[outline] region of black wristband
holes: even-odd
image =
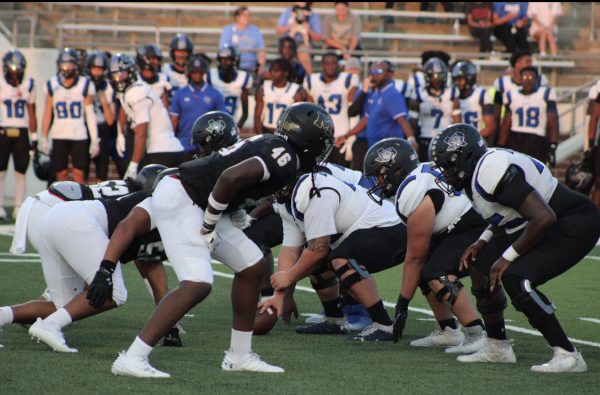
[[[215,229],[216,225],[217,224],[210,224],[210,225],[205,222],[203,222],[202,227],[203,228],[208,231],[213,231]]]
[[[408,310],[408,305],[409,307],[410,300],[405,298],[401,295],[399,295],[397,303],[397,307],[400,311],[404,311]]]
[[[103,260],[100,265],[101,270],[102,269],[104,269],[107,271],[111,274],[115,271],[116,267],[116,263],[113,262],[108,260]]]

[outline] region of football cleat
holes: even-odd
[[[478,351],[485,346],[485,342],[487,338],[487,334],[484,330],[480,333],[472,336],[468,336],[464,342],[456,346],[450,347],[445,349],[445,353],[456,354],[472,354]]]
[[[179,333],[179,329],[177,327],[173,327],[169,332],[163,339],[163,346],[168,347],[181,347],[183,346],[181,338]]]
[[[411,341],[409,345],[416,347],[445,347],[456,346],[462,344],[465,340],[465,336],[460,327],[453,329],[449,327],[443,330],[436,329],[430,333],[427,337]]]
[[[554,352],[553,357],[550,361],[541,365],[535,365],[531,367],[531,371],[536,372],[554,373],[569,372],[583,372],[587,371],[587,365],[582,356],[581,353],[576,350],[573,352],[569,352],[560,347],[552,347]]]
[[[348,338],[352,340],[375,342],[392,341],[393,339],[392,330],[393,332],[393,325],[386,326],[375,322],[368,326],[360,333],[353,337]]]
[[[149,362],[148,358],[133,357],[127,356],[126,351],[122,351],[112,365],[111,372],[116,375],[145,378],[169,378],[170,374],[161,371],[151,366]]]
[[[34,338],[44,343],[53,349],[54,351],[68,353],[77,353],[79,350],[68,347],[65,340],[62,332],[58,329],[53,328],[45,324],[41,318],[38,318],[34,324],[29,329],[29,334]]]
[[[345,328],[346,322],[345,318],[326,317],[324,321],[317,323],[299,326],[296,326],[295,331],[300,334],[347,334],[348,330]]]
[[[319,313],[321,314],[310,314],[310,315],[305,321],[305,323],[311,324],[320,323],[325,321],[326,317],[324,312]]]
[[[512,363],[516,363],[516,357],[513,351],[511,341],[507,340],[502,340],[487,338],[483,348],[473,354],[467,355],[461,355],[457,357],[457,361],[464,362],[479,362]]]
[[[343,310],[347,318],[346,328],[350,331],[361,331],[373,323],[368,313],[362,304],[356,304],[354,305],[348,305],[344,306]]]
[[[240,357],[235,355],[232,349],[225,351],[225,356],[221,365],[222,369],[226,371],[251,371],[256,372],[279,373],[285,372],[283,368],[269,364],[261,360],[259,356],[256,353],[250,352]]]

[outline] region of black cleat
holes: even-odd
[[[182,341],[179,334],[179,329],[175,327],[169,331],[169,332],[163,339],[163,346],[168,347],[181,347],[183,346]]]
[[[303,334],[347,334],[348,330],[345,328],[343,319],[338,319],[334,321],[330,318],[325,320],[325,321],[308,325],[298,326],[295,329],[296,333]],[[340,321],[339,323],[336,321]]]

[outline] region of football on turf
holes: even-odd
[[[277,321],[277,311],[273,307],[269,307],[262,315],[258,309],[255,318],[253,331],[254,335],[266,335],[275,325]]]

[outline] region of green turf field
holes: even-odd
[[[600,248],[591,253],[599,258],[585,260],[569,272],[542,288],[558,307],[557,315],[571,338],[587,341],[589,345],[576,344],[582,351],[589,368],[587,373],[546,375],[530,373],[529,366],[550,360],[551,353],[542,337],[509,330],[518,362],[512,365],[459,363],[440,349],[415,349],[408,346],[410,340],[427,334],[434,328],[429,315],[412,311],[401,344],[375,344],[350,342],[343,336],[315,336],[294,334],[293,328],[279,323],[269,335],[255,338],[253,348],[263,359],[286,368],[285,374],[232,373],[220,371],[223,352],[229,345],[231,310],[229,299],[231,280],[230,272],[224,265],[214,265],[216,276],[213,292],[205,302],[191,311],[182,323],[188,334],[182,335],[185,347],[180,349],[158,347],[151,355],[152,366],[170,373],[172,378],[164,380],[115,377],[110,372],[110,366],[120,350],[127,348],[148,317],[153,307],[150,297],[134,266],[125,265],[124,274],[129,293],[128,303],[119,309],[82,321],[64,331],[68,344],[80,350],[78,354],[61,354],[31,340],[25,329],[17,325],[7,325],[0,338],[6,348],[0,349],[0,394],[25,393],[30,394],[53,393],[67,394],[96,393],[104,394],[141,393],[279,394],[348,393],[422,393],[433,394],[456,393],[510,393],[529,394],[600,393],[600,306],[597,301],[600,275]],[[38,258],[34,256],[15,257],[7,254],[10,237],[0,236],[0,306],[19,303],[38,297],[45,287]],[[376,276],[380,292],[388,303],[395,301],[400,277],[400,267]],[[301,312],[319,313],[320,307],[313,293],[297,289],[296,299]],[[506,312],[509,325],[530,331],[527,321],[510,306]],[[418,294],[410,307],[427,309],[424,298]],[[172,270],[168,268],[171,285],[176,285]],[[581,321],[578,317],[595,318],[597,322]]]

